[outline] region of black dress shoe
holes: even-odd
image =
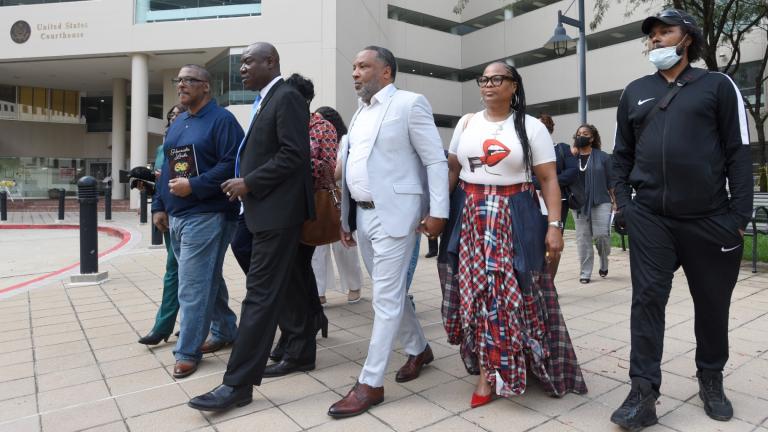
[[[623,403],[618,409],[614,411],[610,419],[613,423],[631,431],[639,431],[645,427],[653,425],[658,422],[655,406],[658,393],[653,390],[650,382],[642,379],[633,379],[631,391]]]
[[[704,404],[704,408],[707,415],[714,420],[723,421],[727,421],[731,419],[733,415],[733,410],[731,402],[725,395],[723,387],[723,377],[721,372],[717,371],[699,370],[697,374],[699,386],[699,395]]]
[[[284,359],[279,362],[267,366],[264,371],[263,376],[266,378],[283,376],[295,372],[311,371],[315,369],[315,364],[314,362],[302,364],[291,360]]]
[[[235,387],[222,384],[211,391],[205,394],[195,397],[188,402],[188,406],[195,409],[203,411],[212,411],[216,412],[229,410],[234,407],[239,407],[244,406],[252,402],[252,395],[253,387],[250,385],[239,386]]]
[[[276,362],[280,362],[284,356],[285,350],[285,344],[284,339],[282,333],[281,335],[272,351],[270,352],[269,357],[272,361]]]
[[[329,321],[322,310],[315,315],[314,323],[315,329],[315,337],[317,334],[317,332],[321,332],[323,338],[328,338],[328,327]]]
[[[579,280],[581,284],[586,284],[590,283],[590,279],[588,278],[580,278]]]
[[[269,357],[269,359],[275,362],[279,362],[281,361],[284,354],[284,352],[283,348],[279,345],[278,345],[270,352]]]
[[[607,277],[608,273],[608,272],[607,268],[606,270],[599,270],[599,275],[604,278]]]
[[[148,334],[142,337],[138,341],[138,343],[146,345],[156,345],[163,341],[167,342],[170,336],[171,335],[161,335],[150,331]]]

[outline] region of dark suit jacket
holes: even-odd
[[[251,124],[241,156],[241,174],[250,191],[243,199],[247,227],[253,233],[295,226],[314,216],[314,201],[310,161],[309,126],[309,112],[307,103],[297,91],[281,80],[275,83],[261,103],[260,110]]]

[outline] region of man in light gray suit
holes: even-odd
[[[354,87],[360,99],[360,106],[350,124],[349,131],[342,142],[340,152],[342,171],[342,226],[341,241],[346,247],[356,244],[351,233],[357,229],[360,251],[373,283],[373,307],[375,316],[367,358],[357,382],[345,397],[331,406],[328,414],[335,418],[349,417],[361,414],[382,401],[384,376],[396,335],[409,356],[407,363],[397,372],[396,381],[405,382],[417,378],[423,366],[433,360],[433,355],[406,294],[406,276],[413,249],[419,232],[435,239],[441,232],[448,216],[448,167],[429,103],[422,95],[397,89],[393,84],[397,69],[394,55],[385,48],[370,46],[357,54],[353,64]]]

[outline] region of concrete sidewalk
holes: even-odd
[[[629,320],[630,286],[627,253],[615,248],[611,257],[609,277],[584,285],[579,284],[575,243],[572,234],[567,235],[565,252],[557,280],[560,301],[590,390],[586,396],[568,395],[561,399],[548,398],[533,381],[524,395],[507,400],[499,400],[477,409],[468,409],[476,377],[466,375],[456,348],[448,345],[440,320],[441,296],[434,259],[421,258],[412,289],[418,314],[437,359],[416,380],[402,385],[394,382],[394,372],[406,360],[401,351],[393,353],[385,386],[385,402],[366,414],[347,420],[333,420],[326,415],[327,407],[350,389],[365,357],[372,324],[370,281],[365,277],[362,303],[347,305],[345,296],[329,290],[326,313],[330,321],[329,338],[319,340],[317,370],[264,381],[254,392],[254,403],[224,414],[203,414],[186,406],[187,399],[219,385],[230,350],[205,356],[197,373],[183,380],[172,379],[173,341],[150,349],[135,342],[151,328],[161,295],[165,249],[149,249],[149,225],[138,226],[135,213],[116,213],[116,224],[144,237],[99,266],[110,272],[110,281],[100,286],[68,288],[62,279],[0,300],[0,431],[255,431],[296,431],[303,430],[354,431],[619,431],[608,421],[611,412],[621,403],[628,392]],[[693,309],[683,273],[677,273],[667,311],[667,332],[664,350],[664,382],[657,409],[661,423],[648,431],[768,431],[768,266],[764,265],[753,275],[745,262],[731,307],[731,357],[725,371],[727,392],[735,407],[735,418],[728,422],[714,422],[705,415],[698,397],[694,362]],[[232,309],[239,313],[245,280],[232,255],[227,254],[224,273],[230,290]],[[26,223],[48,222],[52,215],[10,213]]]

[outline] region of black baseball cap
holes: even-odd
[[[698,30],[697,24],[694,18],[684,11],[676,9],[666,9],[653,16],[646,18],[642,23],[642,31],[645,35],[649,34],[652,27],[658,22],[659,22],[672,26],[680,26],[689,30]]]

